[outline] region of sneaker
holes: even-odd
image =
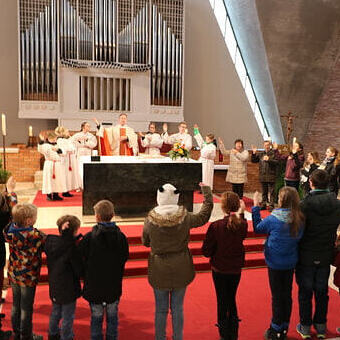
[[[39,335],[32,333],[32,340],[43,340],[43,336],[41,335]]]
[[[326,337],[326,333],[327,327],[326,329],[326,324],[314,324],[313,326],[317,333],[317,338],[320,339],[325,339]]]
[[[61,195],[64,197],[72,197],[75,195],[68,193],[70,192],[65,192]]]
[[[299,323],[296,327],[296,330],[298,334],[303,338],[301,339],[311,339],[310,328],[310,326],[304,326],[300,324]]]
[[[281,335],[281,333],[277,332],[273,329],[272,328],[268,328],[265,332],[264,335],[264,339],[269,340],[279,340],[284,339]]]

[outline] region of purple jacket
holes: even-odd
[[[236,230],[227,229],[228,218],[230,217],[227,216],[210,224],[202,248],[203,255],[206,257],[210,257],[210,262],[213,270],[223,273],[230,274],[237,274],[241,272],[241,268],[244,266],[245,252],[243,241],[246,238],[248,226],[247,220],[244,219],[244,215],[241,215],[242,223],[240,227]]]
[[[286,160],[286,167],[284,179],[290,181],[300,181],[300,170],[303,166],[304,162],[304,154],[302,150],[301,150],[296,153],[295,154],[291,153],[288,155],[281,155],[277,149],[276,151],[276,158],[279,160]],[[293,157],[290,160],[289,156]]]

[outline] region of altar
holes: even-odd
[[[177,162],[165,157],[154,158],[138,156],[139,157],[125,156],[101,156],[99,161],[91,161],[91,156],[83,156],[82,159],[84,175],[83,208],[83,215],[94,215],[93,207],[98,200],[107,199],[113,202],[116,215],[125,216],[145,216],[148,211],[157,205],[156,199],[158,187],[166,183],[170,183],[180,190],[180,204],[185,206],[189,211],[193,211],[193,194],[195,190],[199,190],[198,184],[202,179],[202,163],[191,159],[184,162]]]

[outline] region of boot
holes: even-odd
[[[68,193],[70,192],[65,192],[61,195],[64,197],[72,197],[75,195]]]
[[[238,339],[238,335],[239,323],[240,321],[237,316],[234,316],[230,317],[228,321],[229,321],[229,339],[232,340],[236,340]]]
[[[216,324],[219,330],[219,334],[222,340],[230,340],[229,333],[229,329],[228,320],[222,320],[224,321],[219,324]]]

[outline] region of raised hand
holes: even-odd
[[[145,137],[145,136],[142,132],[138,132],[138,135],[141,137]]]
[[[260,194],[257,190],[254,194],[253,200],[254,202],[254,206],[260,206],[260,199],[261,195]]]
[[[7,192],[14,192],[16,186],[16,182],[14,178],[12,177],[14,176],[10,176],[8,179],[6,184]]]
[[[197,124],[194,124],[194,128],[196,129],[200,129],[199,128]]]
[[[243,214],[246,208],[245,203],[243,200],[240,200],[240,207],[238,211],[239,214]]]
[[[96,126],[100,125],[98,120],[94,117],[91,119],[95,122]]]
[[[269,159],[269,156],[265,155],[264,157],[263,155],[263,160],[266,161],[270,160]]]
[[[275,142],[273,142],[273,149],[276,150],[278,149],[278,144]]]
[[[256,154],[257,150],[256,146],[253,145],[251,146],[253,154]]]

